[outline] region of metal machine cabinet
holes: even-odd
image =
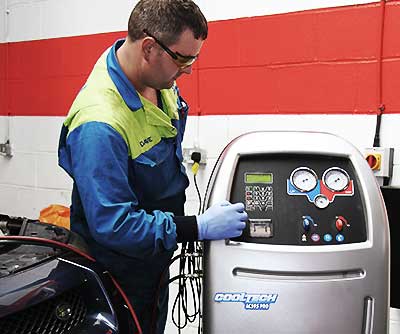
[[[216,165],[207,199],[208,207],[224,199],[234,202],[244,202],[249,219],[241,237],[231,240],[213,241],[205,243],[203,312],[204,316],[204,332],[208,334],[237,333],[257,334],[266,333],[348,334],[387,333],[389,304],[389,231],[387,215],[381,192],[373,174],[360,152],[349,142],[332,134],[311,132],[254,132],[238,137],[227,146]]]

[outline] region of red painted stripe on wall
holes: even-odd
[[[7,103],[6,104],[7,99],[6,95],[7,73],[7,44],[0,44],[0,115],[6,115]]]
[[[84,83],[99,55],[117,39],[126,35],[122,32],[82,36],[3,44],[2,48],[6,50],[8,59],[7,74],[7,85],[6,108],[0,110],[0,115],[33,116],[61,116],[66,114],[76,94]]]
[[[342,7],[250,18],[211,22],[209,37],[191,76],[186,76],[179,80],[181,92],[191,104],[191,115],[303,113],[334,113],[343,114],[352,113],[375,114],[378,107],[378,60],[380,41],[381,12],[379,3],[365,5]],[[4,44],[0,44],[0,55],[9,59],[5,70],[3,59],[0,69],[0,115],[26,115],[61,116],[66,114],[76,94],[79,90],[99,55],[118,38],[123,37],[125,32],[103,34]],[[383,63],[383,101],[386,106],[386,113],[400,113],[400,96],[398,92],[400,73],[400,1],[386,2]]]
[[[394,1],[387,4],[385,23],[384,48],[384,57],[386,60],[383,64],[383,99],[386,109],[385,113],[400,113],[400,59],[400,1]]]

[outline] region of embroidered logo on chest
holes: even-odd
[[[148,137],[143,140],[139,142],[140,146],[143,147],[148,144],[152,142],[152,140],[151,136],[149,137]]]

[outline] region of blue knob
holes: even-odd
[[[305,231],[309,231],[310,230],[311,222],[309,219],[305,218],[304,220],[303,218],[303,227]]]

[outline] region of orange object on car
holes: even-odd
[[[48,223],[52,224],[69,229],[70,229],[70,208],[62,205],[57,204],[53,204],[41,210],[40,213],[39,221],[44,223]]]

